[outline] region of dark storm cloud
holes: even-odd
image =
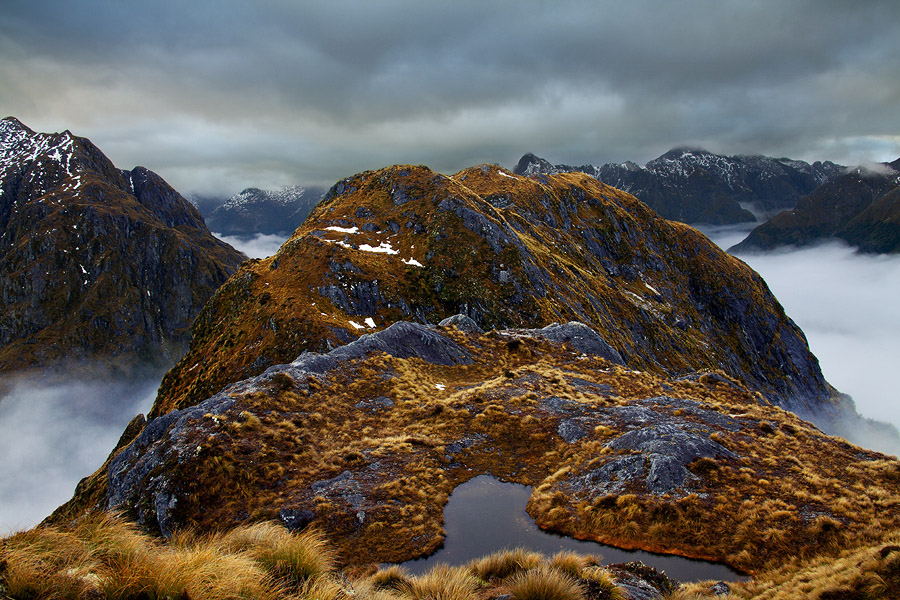
[[[137,3],[94,0],[80,3],[17,1],[0,16],[1,105],[36,129],[70,128],[91,138],[125,167],[144,162],[185,191],[215,187],[227,194],[243,183],[270,186],[300,183],[328,183],[362,169],[398,162],[424,163],[444,172],[486,160],[510,164],[528,150],[560,162],[645,161],[677,144],[695,144],[726,153],[751,152],[856,162],[900,157],[900,35],[900,4],[889,2],[452,2],[169,2]]]

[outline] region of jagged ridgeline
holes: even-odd
[[[304,351],[324,351],[401,320],[435,323],[456,312],[466,314],[483,328],[536,327],[555,322],[580,321],[597,330],[633,368],[668,375],[683,375],[702,369],[719,369],[767,395],[768,400],[828,425],[840,407],[829,403],[830,391],[802,334],[768,290],[762,279],[742,262],[726,254],[689,226],[664,220],[632,196],[580,172],[518,177],[495,166],[477,166],[447,177],[420,166],[397,166],[341,180],[273,258],[249,261],[219,291],[196,320],[190,352],[165,378],[152,416],[199,403],[232,382],[256,375],[271,365],[288,362]]]
[[[158,175],[140,166],[130,171],[118,169],[92,142],[67,132],[56,134],[35,133],[13,117],[0,120],[0,287],[3,309],[0,319],[0,371],[54,367],[82,360],[123,370],[171,365],[185,352],[193,318],[219,285],[233,274],[244,255],[210,235],[199,213]]]

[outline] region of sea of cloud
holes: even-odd
[[[831,242],[813,247],[788,249],[758,254],[742,254],[738,256],[762,276],[787,313],[806,334],[811,349],[818,358],[825,378],[840,391],[852,396],[862,416],[892,424],[900,429],[900,388],[895,381],[900,353],[900,312],[897,300],[900,296],[900,256],[873,255],[861,254],[841,243]],[[712,240],[726,249],[744,238],[748,230],[736,228],[719,228],[704,231]]]
[[[266,258],[275,254],[288,237],[287,235],[279,235],[259,234],[252,236],[228,236],[213,232],[214,236],[230,245],[248,256],[248,258]]]
[[[101,466],[131,419],[139,413],[146,413],[152,405],[161,379],[84,381],[72,375],[51,380],[20,376],[2,380],[3,395],[0,399],[0,536],[34,526],[71,497],[78,482]]]

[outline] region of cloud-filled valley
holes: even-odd
[[[818,359],[826,380],[842,392],[852,396],[860,413],[867,418],[889,422],[900,429],[900,396],[895,381],[897,359],[900,355],[900,324],[896,300],[900,295],[900,257],[860,254],[844,244],[831,243],[807,248],[792,248],[777,252],[739,255],[741,259],[761,274],[790,317],[799,325],[806,335],[811,349]],[[707,229],[706,234],[726,249],[744,238],[747,229]]]
[[[147,412],[152,404],[159,382],[158,378],[140,381],[82,380],[72,374],[50,380],[24,376],[8,376],[1,382],[4,394],[0,402],[0,488],[0,535],[34,526],[71,497],[78,481],[100,467],[116,443],[129,421],[137,414]]]

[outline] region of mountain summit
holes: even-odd
[[[36,133],[11,116],[0,121],[0,291],[3,307],[0,323],[0,371],[11,371],[89,361],[130,372],[136,365],[159,366],[174,363],[185,351],[191,321],[216,288],[232,274],[244,256],[209,233],[199,213],[158,175],[140,166],[129,171],[118,169],[91,141],[69,133]]]
[[[610,163],[597,167],[590,165],[579,166],[555,165],[532,154],[524,155],[515,168],[517,174],[555,173],[573,171],[584,172],[607,184],[635,195],[665,218],[695,224],[729,224],[755,221],[756,217],[747,208],[765,215],[792,207],[796,202],[843,168],[830,162],[808,164],[802,161],[761,156],[725,156],[694,148],[675,148],[642,166],[629,161],[621,164]]]
[[[282,234],[286,237],[300,226],[314,206],[321,200],[325,192],[323,188],[294,186],[278,190],[263,190],[256,188],[248,188],[230,198],[207,215],[206,222],[209,228],[217,233],[229,236],[250,236],[258,234]]]

